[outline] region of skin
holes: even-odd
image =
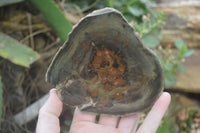
[[[81,112],[77,107],[75,110],[73,119],[70,131],[70,133],[124,133],[155,133],[158,127],[163,116],[167,109],[170,102],[171,98],[170,94],[166,92],[163,92],[161,96],[159,97],[146,117],[144,121],[140,126],[138,129],[138,124],[140,113],[136,114],[122,117],[119,121],[119,117],[115,116],[100,115],[99,123],[95,123],[95,121],[96,115],[84,112]],[[48,99],[42,108],[40,109],[36,131],[36,133],[42,133],[46,132],[51,133],[59,133],[60,131],[59,117],[62,111],[62,107],[63,105],[62,101],[58,98],[56,89],[51,89],[50,91],[50,95]],[[117,125],[118,122],[118,127]]]

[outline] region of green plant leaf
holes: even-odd
[[[0,56],[9,60],[14,63],[25,67],[30,67],[28,66],[39,58],[39,54],[34,51],[30,48],[20,43],[16,40],[3,33],[0,32]]]
[[[65,42],[67,38],[68,34],[72,29],[72,25],[67,19],[64,14],[55,3],[53,0],[30,0],[41,12],[45,17],[47,20],[52,26],[55,30],[59,37],[61,38],[62,42]]]
[[[162,40],[162,35],[159,29],[157,28],[155,28],[152,32],[152,34],[156,36],[159,40]]]
[[[184,41],[181,39],[176,39],[175,42],[176,49],[177,47],[181,52],[182,50],[183,45],[184,47]]]
[[[173,67],[173,64],[170,62],[163,64],[164,70],[170,71]]]
[[[0,77],[0,123],[1,123],[2,112],[3,98],[3,90],[2,86],[1,75]],[[2,124],[0,124],[0,125],[1,125]],[[0,126],[0,128],[1,128],[1,127]]]
[[[159,44],[159,40],[153,36],[151,35],[144,35],[142,39],[143,43],[148,47],[152,49],[155,49]]]
[[[158,12],[158,19],[159,19],[163,20],[164,18],[164,13],[162,12]]]
[[[189,49],[186,53],[183,54],[183,57],[187,57],[191,56],[194,52],[194,50],[193,49]]]
[[[20,3],[18,2],[23,2],[25,0],[0,0],[0,7],[3,6],[11,4]]]
[[[132,15],[133,14],[126,12],[128,13],[124,13],[125,18],[129,21],[127,22],[136,21],[136,17]]]
[[[188,50],[187,46],[183,45],[185,46],[182,46],[181,51],[182,54],[186,53]]]
[[[130,7],[129,6],[128,11],[135,16],[138,16],[136,17],[140,16],[144,14],[144,10],[142,8],[135,6],[134,7]]]
[[[170,73],[167,71],[165,71],[165,87],[168,88],[172,87],[176,82],[177,79],[176,79],[175,75]]]

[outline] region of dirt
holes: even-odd
[[[3,85],[3,111],[1,132],[5,133],[10,132],[20,133],[27,132],[35,132],[36,119],[22,126],[20,126],[13,120],[13,116],[24,109],[29,105],[37,100],[49,91],[53,86],[49,84],[45,81],[45,74],[50,63],[53,57],[58,49],[62,44],[60,40],[41,14],[29,3],[22,3],[20,4],[13,5],[2,7],[0,7],[0,31],[14,38],[20,42],[36,51],[40,54],[41,58],[32,64],[30,68],[24,68],[20,66],[14,64],[5,59],[0,58],[0,72],[2,77]]]

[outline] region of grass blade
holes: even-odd
[[[34,51],[30,48],[20,43],[16,40],[3,33],[0,32],[0,56],[9,60],[15,64],[17,64],[25,67],[29,67],[29,65],[38,59],[39,59],[39,55],[38,53]]]
[[[40,11],[44,16],[47,20],[52,26],[54,28],[58,35],[61,39],[62,42],[65,42],[67,38],[68,34],[71,30],[72,29],[72,25],[67,19],[64,14],[58,7],[54,2],[53,0],[30,0]]]

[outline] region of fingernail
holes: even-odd
[[[57,89],[54,88],[50,90],[50,94],[55,93],[57,94]]]
[[[170,93],[166,92],[163,92],[163,94],[165,97],[169,97],[171,100],[171,96]]]

